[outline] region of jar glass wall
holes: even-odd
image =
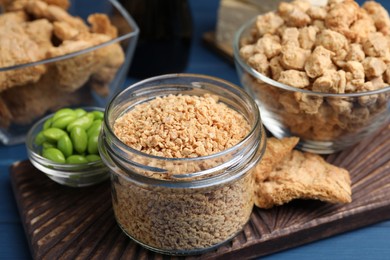
[[[266,138],[256,103],[241,89],[228,82],[208,76],[187,74],[171,74],[152,78],[133,85],[118,94],[111,102],[106,110],[104,126],[99,142],[100,152],[103,160],[111,171],[112,195],[115,217],[122,230],[130,237],[147,248],[161,253],[179,255],[203,253],[224,243],[236,235],[248,221],[253,207],[253,179],[250,171],[259,161],[264,153]],[[250,130],[243,140],[226,150],[210,155],[192,158],[168,158],[155,156],[143,153],[124,144],[114,135],[113,128],[116,119],[139,104],[168,94],[197,95],[211,94],[217,96],[219,100],[238,112],[249,122]]]

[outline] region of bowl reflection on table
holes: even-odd
[[[0,67],[0,142],[9,145],[20,143],[24,141],[28,129],[41,117],[62,107],[77,106],[104,106],[109,99],[120,90],[126,78],[127,72],[132,59],[139,32],[137,25],[124,8],[115,0],[100,0],[91,5],[89,0],[71,0],[68,13],[77,18],[68,18],[63,21],[59,17],[43,19],[34,18],[16,26],[34,27],[34,31],[43,26],[47,27],[47,37],[45,45],[32,43],[39,53],[45,53],[42,57],[51,57],[44,59],[37,58],[35,62],[26,63],[18,60],[5,67]],[[84,23],[75,38],[71,38],[74,27],[68,27],[72,23],[81,24],[79,18],[83,19]],[[97,13],[105,15],[118,32],[105,25],[104,17],[95,16],[92,24],[91,16]],[[32,41],[33,36],[29,36],[25,39]],[[0,28],[7,29],[5,25]]]
[[[289,86],[276,81],[259,72],[249,65],[240,55],[240,49],[242,41],[250,35],[255,20],[253,19],[241,27],[236,33],[234,41],[234,58],[237,72],[242,85],[255,99],[259,106],[264,125],[273,135],[279,138],[291,136],[300,137],[299,148],[306,151],[323,154],[332,153],[347,148],[373,133],[389,122],[390,114],[390,86],[373,91],[343,94],[323,93]]]

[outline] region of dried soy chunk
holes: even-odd
[[[386,87],[390,81],[390,71],[389,67],[390,57],[390,21],[388,13],[379,3],[367,2],[360,8],[355,1],[329,1],[325,7],[312,6],[306,1],[297,0],[289,3],[281,3],[276,11],[258,16],[254,27],[257,33],[251,34],[250,39],[251,45],[255,42],[260,43],[258,48],[261,55],[249,48],[244,43],[241,47],[244,53],[242,57],[255,69],[267,76],[286,85],[306,90],[325,93],[338,94],[372,91]],[[291,98],[280,89],[276,87],[266,87],[255,79],[243,79],[265,108],[276,114],[287,122],[290,132],[302,132],[302,125],[292,123],[289,117],[293,115],[299,115],[304,118],[309,114],[315,122],[309,122],[305,124],[317,126],[310,130],[313,136],[326,136],[325,130],[333,129],[334,133],[329,133],[328,137],[346,134],[354,127],[359,127],[365,124],[370,124],[370,119],[385,111],[389,96],[384,93],[360,96],[353,100],[328,97],[325,102],[320,98],[315,98],[300,94],[295,94],[295,98]],[[326,126],[320,127],[327,118],[321,111],[326,111],[331,108],[339,122],[333,120]],[[272,54],[264,49],[270,41],[275,38],[276,51]],[[358,124],[354,121],[357,115],[362,116]],[[307,136],[311,137],[308,131]]]

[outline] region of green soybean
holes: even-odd
[[[99,133],[95,134],[94,134],[88,137],[88,145],[87,150],[89,154],[98,154],[98,143]]]
[[[64,135],[58,140],[57,144],[57,148],[67,157],[71,156],[73,153],[73,144],[71,140],[68,135]]]
[[[75,150],[80,154],[84,153],[86,151],[88,142],[88,137],[85,130],[80,126],[74,126],[71,131],[70,138],[71,138],[74,149]]]
[[[93,162],[101,160],[100,156],[96,154],[90,154],[86,156],[86,158],[89,162]]]
[[[73,164],[79,164],[88,163],[88,161],[85,156],[79,155],[72,155],[68,157],[67,156],[66,163]]]
[[[76,120],[76,116],[72,115],[65,115],[59,118],[58,118],[52,122],[51,127],[53,128],[57,128],[64,129],[72,122]]]
[[[60,129],[56,128],[49,128],[43,131],[43,133],[44,137],[48,139],[50,141],[57,141],[64,135],[66,135],[66,132]]]
[[[64,163],[66,162],[65,157],[60,150],[59,150],[55,148],[46,148],[48,149],[44,149],[42,153],[42,156],[47,159],[58,163]]]
[[[60,109],[54,114],[52,118],[53,118],[53,121],[57,119],[66,115],[71,115],[75,116],[75,113],[73,109],[67,108],[63,108],[61,109]]]
[[[53,123],[53,118],[50,118],[46,120],[43,125],[43,130],[45,130],[51,127],[52,121]]]
[[[93,114],[87,113],[87,114],[78,118],[69,124],[66,128],[69,133],[75,126],[83,127],[82,128],[86,130],[87,129],[92,125],[94,118]]]
[[[94,120],[92,124],[87,130],[87,135],[90,136],[96,133],[100,133],[100,131],[102,127],[102,120],[98,119]]]
[[[42,143],[43,150],[44,149],[51,148],[56,148],[55,144],[51,143],[51,142],[46,141]]]
[[[34,143],[39,146],[40,145],[42,145],[44,141],[45,142],[47,140],[43,133],[43,131],[42,131],[40,132],[36,135],[36,136],[34,140]]]
[[[92,113],[94,116],[95,121],[97,119],[103,120],[104,116],[104,113],[101,111],[91,111],[93,112],[89,112]]]
[[[85,110],[81,108],[78,108],[74,110],[76,117],[80,117],[85,115],[86,113],[87,115],[87,111],[85,111]]]

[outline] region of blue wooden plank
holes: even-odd
[[[21,224],[19,214],[16,206],[14,197],[12,191],[11,185],[9,179],[8,171],[8,167],[2,166],[0,166],[0,223],[17,223]]]
[[[17,223],[21,224],[14,197],[13,195],[9,178],[9,169],[10,165],[16,161],[22,160],[27,158],[27,155],[25,147],[22,143],[21,145],[10,146],[6,146],[0,145],[0,224],[5,222],[10,223]],[[4,233],[0,233],[0,237],[1,239]]]
[[[390,221],[386,221],[371,226],[359,229],[322,240],[318,241],[302,246],[261,258],[265,260],[280,259],[302,259],[331,260],[366,259],[376,259],[380,260],[385,259],[390,259],[389,241]]]
[[[6,260],[19,259],[17,260],[31,259],[31,256],[28,247],[27,241],[24,235],[24,232],[21,224],[4,222],[0,220],[0,259]]]

